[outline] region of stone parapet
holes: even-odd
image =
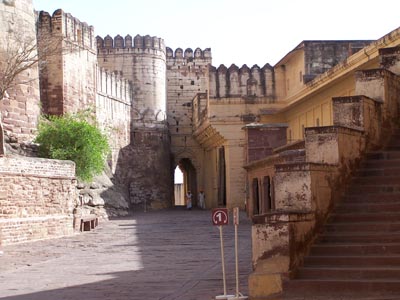
[[[44,177],[56,178],[71,179],[75,179],[75,163],[71,161],[56,160],[44,159],[40,158],[18,157],[4,157],[0,159],[0,174],[17,175],[29,176]]]
[[[62,9],[57,9],[51,16],[48,12],[40,11],[38,15],[38,21],[39,37],[43,37],[45,35],[55,38],[59,37],[68,42],[92,52],[96,52],[95,45],[96,45],[94,35],[94,27],[80,21],[69,13],[65,13]]]
[[[75,173],[75,164],[69,161],[65,161],[19,157],[0,157],[0,243],[7,244],[64,236],[73,233],[73,210],[77,200]]]
[[[253,218],[252,235],[253,243],[252,247],[253,267],[254,271],[249,277],[249,296],[253,299],[263,298],[267,295],[277,294],[282,291],[282,280],[291,276],[291,271],[301,264],[304,255],[308,250],[315,224],[315,216],[313,212],[302,211],[304,212],[278,212],[257,216]]]
[[[163,39],[154,36],[152,37],[148,35],[145,36],[137,35],[132,39],[132,35],[126,35],[124,39],[122,36],[118,35],[113,38],[109,35],[103,38],[99,36],[96,37],[97,47],[98,51],[102,51],[102,49],[107,49],[107,51],[113,51],[113,49],[119,49],[116,51],[124,51],[125,48],[127,53],[133,49],[151,49],[160,50],[165,53],[165,44]]]
[[[66,236],[73,234],[73,217],[64,215],[46,215],[48,216],[38,217],[14,218],[0,219],[0,243],[4,245],[45,239],[48,238],[54,238]]]
[[[381,67],[389,70],[394,73],[398,75],[400,74],[400,46],[395,47],[383,48],[379,49],[380,63]]]
[[[274,78],[274,72],[273,67],[268,64],[261,68],[257,64],[250,68],[246,65],[244,65],[240,68],[233,64],[228,68],[224,65],[220,65],[218,68],[210,66],[209,74],[210,88],[210,97],[213,98],[240,97],[250,97],[255,98],[260,97],[264,97],[268,98],[268,102],[271,103],[275,101]]]

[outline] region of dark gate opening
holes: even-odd
[[[269,176],[265,176],[263,180],[264,199],[263,204],[264,202],[263,209],[263,213],[270,211],[273,207],[272,194],[272,190],[271,181]]]
[[[259,188],[258,179],[256,178],[254,178],[252,182],[252,188],[253,196],[252,194],[253,204],[253,215],[258,215],[260,212],[260,205]]]
[[[196,170],[189,158],[184,158],[179,161],[177,168],[182,172],[183,182],[179,185],[176,181],[175,185],[175,190],[174,197],[175,195],[174,206],[186,205],[185,199],[185,195],[191,190],[192,195],[197,195],[197,179]],[[197,201],[196,197],[193,197],[192,202],[193,206],[197,206]]]
[[[219,148],[218,155],[218,205],[221,206],[226,206],[227,202],[226,201],[226,169],[225,154],[225,150],[223,146]]]

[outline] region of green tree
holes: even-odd
[[[39,122],[39,127],[38,134],[35,140],[39,145],[39,156],[47,158],[66,160],[71,160],[75,162],[76,166],[76,176],[81,180],[87,182],[91,181],[95,175],[101,173],[105,165],[106,158],[110,150],[106,135],[102,133],[98,127],[92,124],[92,122],[86,113],[79,113],[74,115],[68,114],[61,116],[48,116]]]

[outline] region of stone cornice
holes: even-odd
[[[200,129],[200,128],[193,133],[193,136],[198,143],[203,147],[207,149],[220,146],[225,142],[225,140],[221,134],[214,128],[210,125],[209,125],[205,127],[204,127]]]
[[[351,56],[328,71],[320,75],[310,82],[301,90],[298,93],[287,98],[282,101],[287,106],[279,112],[284,112],[288,110],[293,106],[301,103],[306,100],[308,96],[312,95],[316,91],[327,86],[336,80],[350,74],[353,71],[360,67],[364,64],[374,59],[378,59],[379,55],[379,49],[383,48],[396,46],[400,44],[400,27],[399,27],[383,37],[377,40]]]

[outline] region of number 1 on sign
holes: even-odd
[[[216,221],[221,222],[222,222],[223,218],[222,220],[222,212],[217,212],[217,214],[215,215],[218,220]]]

